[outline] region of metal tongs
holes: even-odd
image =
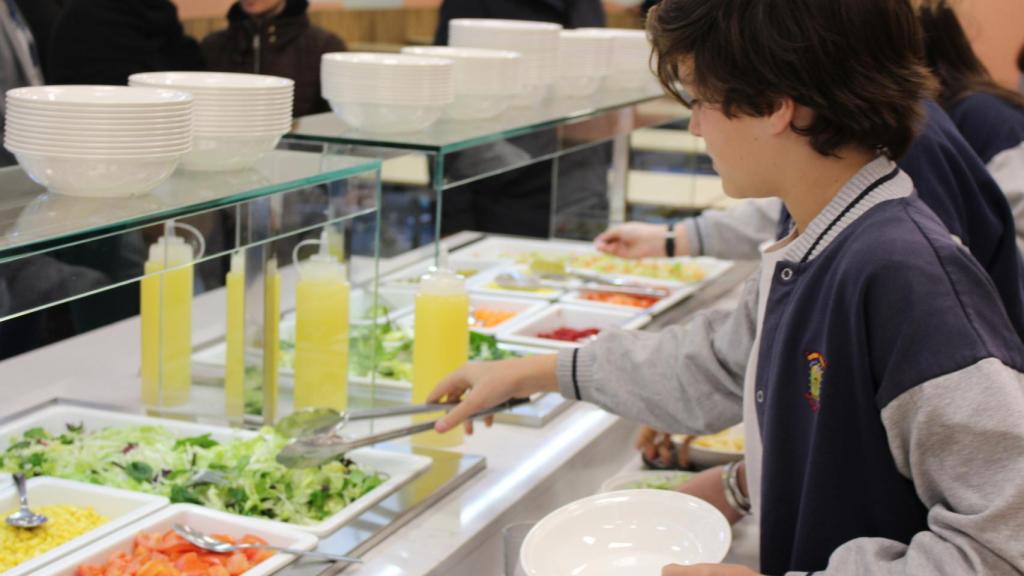
[[[333,460],[352,450],[366,446],[432,430],[437,419],[354,439],[343,438],[340,434],[341,429],[350,421],[396,416],[446,411],[452,408],[455,404],[426,404],[369,410],[340,414],[331,410],[315,410],[297,413],[285,419],[277,425],[278,431],[295,437],[277,454],[276,461],[289,468],[303,468],[316,467]],[[529,398],[511,400],[472,415],[469,420],[483,418],[531,401]]]

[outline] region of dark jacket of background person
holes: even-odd
[[[311,23],[307,14],[308,0],[288,0],[285,9],[277,16],[263,19],[255,19],[247,15],[236,1],[227,14],[229,25],[227,29],[210,34],[202,41],[202,50],[210,70],[266,74],[292,78],[295,82],[295,97],[293,113],[295,117],[326,111],[328,107],[320,95],[320,60],[323,53],[343,51],[347,48],[339,37]]]
[[[129,75],[139,72],[204,69],[203,61],[197,42],[186,35],[178,18],[176,6],[168,0],[67,0],[65,8],[57,20],[51,36],[49,65],[45,71],[49,84],[126,84]]]
[[[29,27],[34,37],[40,61],[45,66],[48,61],[49,53],[49,46],[52,30],[67,0],[16,0],[16,3]]]
[[[454,18],[492,18],[526,20],[550,22],[561,24],[564,28],[602,27],[606,26],[606,17],[601,2],[596,0],[444,0],[440,9],[439,23],[435,36],[434,45],[448,45],[448,21]]]

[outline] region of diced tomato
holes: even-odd
[[[223,566],[217,565],[209,568],[208,572],[208,576],[230,576],[230,572]]]
[[[103,567],[98,565],[90,565],[86,564],[79,567],[76,572],[76,576],[103,576]]]
[[[233,552],[229,558],[225,566],[225,567],[232,576],[240,575],[247,571],[251,567],[250,563],[246,557],[242,552]]]

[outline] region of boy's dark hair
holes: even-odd
[[[766,116],[775,110],[785,96],[814,111],[814,120],[805,126],[792,125],[794,131],[809,138],[811,146],[821,155],[834,155],[836,150],[847,145],[859,145],[897,159],[910,147],[924,114],[921,101],[928,93],[932,81],[922,62],[921,33],[913,9],[906,0],[663,0],[649,15],[647,25],[652,41],[656,72],[663,86],[680,101],[687,103],[676,87],[678,63],[692,63],[693,77],[685,79],[705,102],[720,105],[724,115]]]
[[[956,13],[945,0],[923,0],[919,8],[919,17],[924,34],[926,61],[939,82],[939,102],[945,109],[953,106],[960,100],[974,93],[987,93],[1024,108],[1024,95],[998,85],[975,53]]]

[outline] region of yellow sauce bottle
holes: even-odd
[[[280,362],[280,305],[281,279],[276,259],[272,258],[265,263],[264,290],[263,359],[263,386],[262,390],[263,404],[262,413],[264,425],[273,425],[277,419],[279,374],[278,369]]]
[[[330,408],[340,411],[347,410],[349,349],[349,297],[350,289],[345,268],[330,251],[329,236],[326,228],[318,241],[304,241],[297,246],[292,258],[297,258],[298,249],[305,244],[319,244],[320,252],[301,263],[295,262],[299,272],[299,281],[296,291],[296,319],[294,377],[294,408]]]
[[[467,362],[469,349],[469,300],[463,278],[448,268],[446,252],[442,251],[440,265],[421,278],[415,302],[415,336],[413,350],[413,384],[412,403],[424,403],[427,396],[443,378]],[[463,440],[463,429],[459,427],[443,435],[431,431],[415,436],[412,441],[420,446],[443,447],[459,446]],[[437,418],[437,414],[417,416],[415,420],[421,421]]]
[[[193,262],[195,258],[192,247],[182,238],[174,235],[173,229],[176,225],[193,231],[199,240],[201,256],[203,243],[200,233],[188,225],[167,222],[165,234],[150,247],[148,260],[144,264],[145,275],[141,281],[140,309],[142,330],[142,398],[146,406],[159,407],[180,406],[189,400],[191,384],[191,322],[193,287]]]
[[[226,277],[227,306],[226,333],[225,410],[228,419],[239,421],[244,415],[245,353],[244,323],[245,301],[245,263],[244,252],[240,251],[231,255],[230,269]]]

